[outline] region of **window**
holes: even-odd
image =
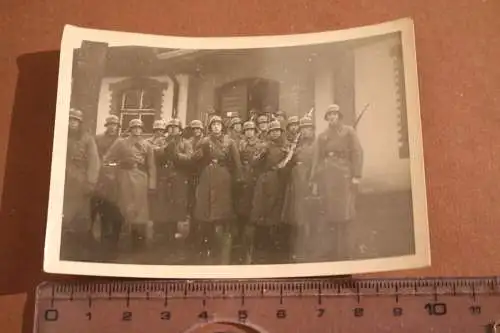
[[[114,83],[110,84],[111,96],[110,114],[114,114],[118,116],[120,120],[120,132],[127,130],[130,120],[138,118],[142,120],[144,124],[144,135],[147,136],[151,135],[153,131],[152,129],[154,120],[161,118],[163,94],[168,87],[168,82],[161,81],[146,77],[133,77]],[[167,112],[172,110],[165,110]]]
[[[150,134],[153,130],[153,125],[156,115],[156,110],[153,101],[154,92],[150,90],[138,88],[140,89],[132,89],[124,91],[122,95],[120,114],[120,120],[121,128],[124,129],[128,128],[130,120],[138,118],[142,120],[144,124],[144,134]]]

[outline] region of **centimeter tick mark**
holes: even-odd
[[[203,294],[202,305],[204,308],[206,305],[206,287],[204,286],[203,290]]]
[[[475,285],[476,284],[472,283],[472,297],[474,301],[475,303],[476,301],[476,296]]]
[[[453,284],[452,289],[453,296],[456,296],[457,295],[456,290],[456,286],[457,285]]]
[[[399,298],[398,287],[396,284],[395,289],[395,297],[396,303],[399,303]]]
[[[168,306],[168,287],[165,288],[164,297],[164,305],[165,307]]]
[[[244,306],[245,304],[245,285],[242,286],[241,301],[241,306]]]
[[[437,302],[438,300],[437,287],[434,283],[433,289],[433,293],[434,301]]]
[[[92,306],[92,298],[90,294],[89,293],[88,300],[88,307],[91,308]]]
[[[356,287],[356,300],[359,305],[360,302],[360,291],[359,284],[357,284]]]
[[[321,305],[322,303],[322,291],[321,284],[319,284],[318,289],[318,304]]]
[[[222,287],[222,298],[225,299],[226,297],[226,288],[224,284]]]
[[[150,300],[150,292],[148,291],[146,291],[146,300]]]
[[[131,289],[127,288],[126,299],[126,306],[129,307],[130,303],[130,290]]]
[[[54,306],[55,296],[55,288],[56,287],[52,286],[51,295],[51,297],[50,302],[52,308]]]
[[[283,303],[283,287],[281,284],[280,289],[280,296],[279,301],[281,306]]]

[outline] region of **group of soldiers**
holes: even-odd
[[[86,260],[84,253],[88,253],[95,224],[100,226],[99,246],[106,252],[128,251],[137,252],[144,248],[168,257],[181,258],[188,255],[189,264],[262,264],[340,260],[349,258],[349,222],[354,218],[356,187],[361,177],[363,152],[355,130],[342,122],[343,114],[335,104],[328,107],[323,118],[330,124],[325,131],[316,136],[314,122],[309,116],[284,118],[283,114],[259,113],[246,122],[235,116],[227,121],[214,114],[206,123],[193,119],[185,129],[179,119],[156,120],[153,125],[153,135],[146,139],[143,134],[144,123],[139,119],[130,120],[126,135],[119,136],[119,118],[113,114],[106,119],[106,131],[94,137],[82,129],[83,115],[80,110],[70,109],[61,256],[70,260]]]

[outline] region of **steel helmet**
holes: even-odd
[[[203,125],[202,121],[198,120],[192,120],[190,123],[190,127],[194,129],[195,128],[197,128],[203,130]]]
[[[144,125],[142,120],[137,118],[138,119],[134,119],[130,120],[129,124],[129,128],[137,127],[141,127],[141,129]]]
[[[275,120],[273,121],[271,121],[268,128],[268,131],[270,131],[278,129],[282,131],[283,131],[283,127],[282,129],[281,124],[279,121]]]
[[[212,117],[211,118],[208,125],[210,128],[211,126],[214,122],[218,122],[222,124],[223,124],[222,118],[219,116],[216,115]]]
[[[176,118],[172,118],[174,119],[169,120],[166,127],[170,127],[173,126],[177,127],[182,128],[182,124],[180,120]]]
[[[252,121],[248,121],[243,124],[243,130],[256,129],[256,126],[254,122]]]
[[[77,109],[71,108],[69,111],[69,118],[75,119],[81,121],[83,121],[83,115],[82,111],[81,111]]]
[[[237,117],[233,118],[230,121],[230,125],[229,125],[231,129],[234,125],[238,124],[242,124],[242,122],[241,118]]]
[[[157,129],[161,130],[165,130],[167,126],[166,122],[162,119],[157,119],[159,120],[155,120],[153,124],[153,130],[157,130]]]
[[[299,124],[299,117],[297,116],[290,116],[287,121],[287,125],[298,124]]]
[[[119,118],[115,115],[111,115],[107,117],[105,121],[105,126],[107,126],[111,124],[119,124]]]
[[[324,118],[326,120],[329,114],[336,113],[338,113],[341,118],[343,115],[341,111],[340,112],[340,107],[336,104],[331,104],[327,109],[325,113]]]

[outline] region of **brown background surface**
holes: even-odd
[[[345,28],[376,23],[411,16],[415,21],[426,169],[428,185],[428,199],[433,261],[431,269],[386,273],[377,276],[500,275],[500,249],[498,240],[500,219],[499,191],[500,145],[500,0],[381,0],[377,1],[357,0],[188,0],[180,1],[150,0],[130,1],[102,0],[96,1],[0,0],[0,168],[1,207],[0,222],[0,295],[0,318],[0,332],[17,332],[21,330],[25,308],[25,333],[31,331],[33,289],[40,281],[55,278],[41,273],[44,232],[47,204],[58,63],[58,51],[64,23],[88,27],[157,34],[204,36],[224,36],[299,33]]]

